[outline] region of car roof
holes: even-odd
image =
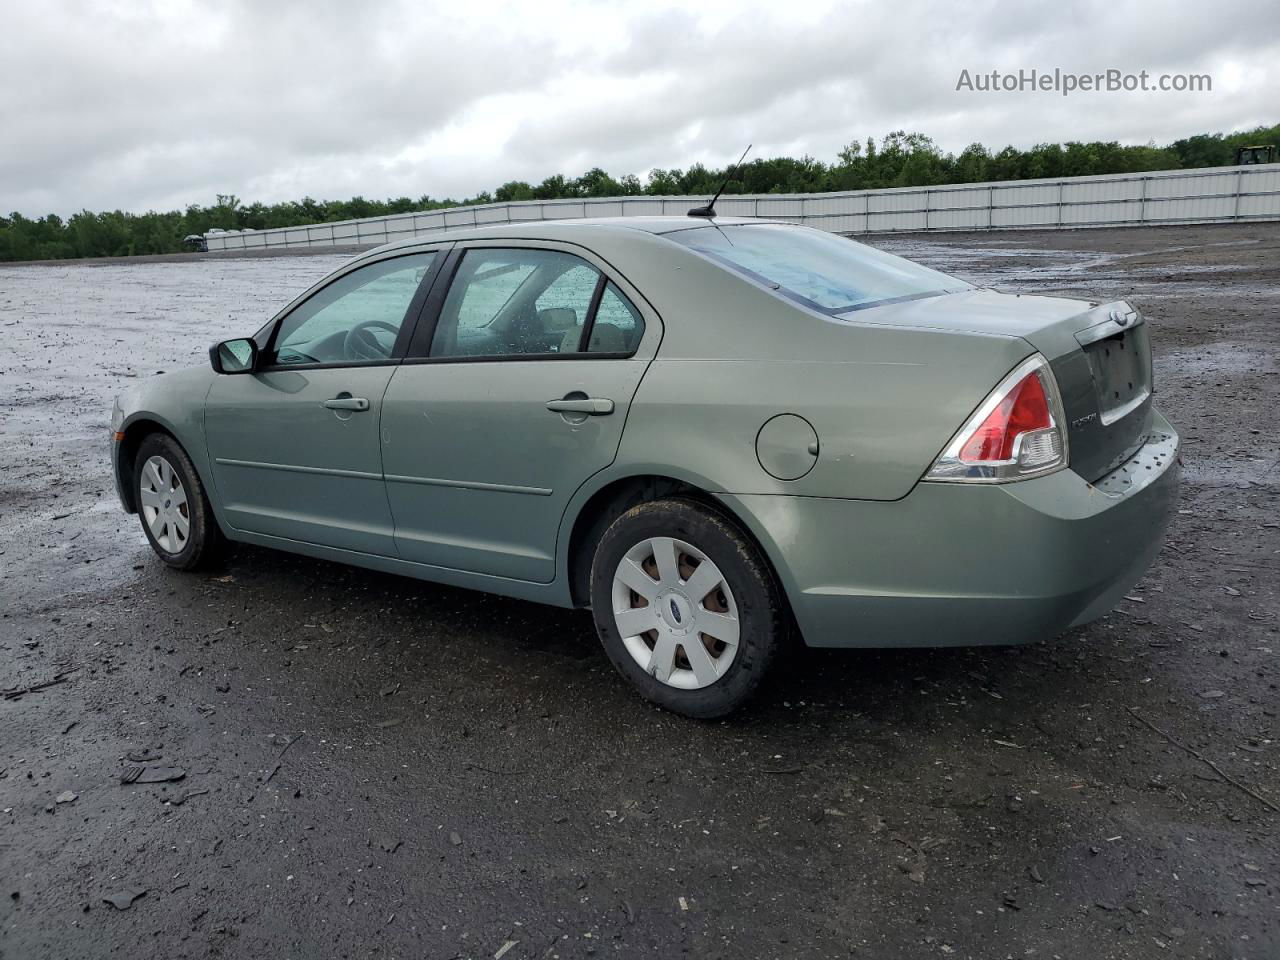
[[[617,239],[628,232],[661,235],[710,226],[769,224],[787,223],[783,221],[763,218],[725,217],[708,218],[685,216],[629,216],[606,218],[582,218],[517,222],[479,226],[452,228],[420,234],[413,237],[383,245],[367,252],[366,257],[402,248],[475,239],[554,239],[581,242],[604,235]]]

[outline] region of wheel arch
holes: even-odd
[[[211,488],[198,450],[194,455],[191,447],[183,441],[177,430],[164,419],[149,413],[141,413],[128,420],[122,429],[123,437],[119,442],[115,458],[115,466],[117,485],[128,513],[136,513],[138,508],[136,497],[134,469],[137,452],[146,437],[158,433],[167,435],[186,453],[196,470],[197,476],[207,493]]]
[[[596,545],[607,527],[620,515],[639,503],[674,497],[692,500],[715,512],[734,526],[759,552],[778,586],[784,603],[790,608],[786,579],[780,575],[771,543],[757,534],[756,527],[705,485],[694,478],[681,478],[665,472],[652,472],[616,476],[600,483],[584,496],[580,490],[581,504],[573,513],[567,539],[565,566],[568,593],[573,607],[589,606],[591,565]]]

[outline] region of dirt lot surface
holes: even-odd
[[[255,549],[239,549],[212,575],[173,574],[151,556],[135,519],[119,512],[105,460],[110,398],[133,378],[199,362],[213,339],[254,330],[280,304],[341,261],[335,254],[282,258],[187,257],[165,262],[0,268],[0,688],[0,957],[540,958],[545,957],[1150,957],[1273,958],[1280,956],[1280,732],[1277,657],[1280,646],[1280,224],[1216,227],[885,238],[876,244],[1003,290],[1132,298],[1152,322],[1159,404],[1185,436],[1183,497],[1160,559],[1119,609],[1095,624],[1022,648],[899,652],[798,653],[756,707],[725,723],[693,723],[646,706],[620,682],[597,647],[589,617]],[[131,767],[170,766],[175,782],[121,784]]]

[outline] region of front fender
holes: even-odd
[[[216,373],[206,368],[193,368],[161,375],[136,385],[116,399],[112,417],[113,438],[111,460],[118,494],[126,511],[137,512],[132,495],[133,457],[143,437],[157,428],[171,434],[185,450],[216,507],[216,492],[213,487],[204,430],[205,401]]]

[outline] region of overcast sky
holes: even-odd
[[[67,214],[82,208],[169,209],[232,192],[245,200],[411,196],[462,197],[516,178],[531,181],[600,166],[617,176],[663,167],[727,163],[752,141],[755,156],[806,154],[830,161],[843,144],[901,128],[927,133],[950,151],[977,140],[995,148],[1082,138],[1161,143],[1200,131],[1225,131],[1280,121],[1280,5],[1271,0],[1198,0],[1178,4],[1042,0],[1007,3],[842,2],[610,3],[352,0],[71,3],[43,1],[5,4],[0,55],[0,211]],[[1108,69],[1212,75],[1209,93],[957,93],[959,72],[1056,68],[1082,73]]]

